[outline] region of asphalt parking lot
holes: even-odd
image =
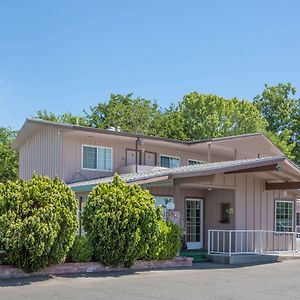
[[[300,260],[295,260],[271,264],[240,267],[232,267],[208,263],[197,264],[192,269],[175,269],[135,272],[126,272],[99,274],[88,274],[77,276],[53,277],[40,277],[0,281],[0,300],[29,299],[33,300],[78,299],[107,299],[111,300],[118,299],[211,299],[220,299],[224,300],[231,299],[273,299],[300,299]]]

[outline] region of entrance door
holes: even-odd
[[[186,198],[186,236],[187,245],[188,249],[199,249],[203,248],[203,199]]]
[[[156,153],[152,152],[151,152],[146,151],[145,154],[145,159],[144,164],[147,166],[156,166]]]
[[[135,165],[136,163],[136,151],[131,149],[126,149],[126,166]],[[140,150],[137,151],[138,159],[138,164],[139,166],[141,162],[140,159]]]

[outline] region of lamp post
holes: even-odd
[[[138,146],[142,146],[144,144],[142,139],[141,139],[138,137],[136,141],[135,148],[136,155],[135,160],[136,160],[135,165],[135,171],[137,174],[138,170]]]

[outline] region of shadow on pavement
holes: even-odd
[[[153,272],[183,271],[196,270],[203,270],[230,269],[236,269],[248,267],[252,267],[264,265],[268,264],[248,264],[238,265],[220,264],[208,262],[202,262],[200,263],[195,263],[190,267],[176,267],[168,268],[148,269],[134,270],[130,269],[128,270],[112,271],[108,271],[96,273],[82,273],[61,275],[45,276],[36,276],[21,278],[0,280],[0,288],[4,287],[19,286],[23,286],[32,284],[36,282],[45,281],[56,277],[67,278],[106,278],[111,277],[116,278],[131,275],[138,275],[142,273]],[[277,264],[282,262],[276,262]]]
[[[19,286],[24,286],[29,285],[33,283],[43,281],[48,280],[53,278],[53,276],[33,276],[31,277],[24,277],[12,279],[4,279],[0,280],[0,288],[6,287]]]

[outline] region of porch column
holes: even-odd
[[[182,199],[182,196],[181,189],[178,183],[177,184],[175,180],[174,189],[174,197],[175,207],[175,211],[178,211],[180,214],[180,224],[181,228],[184,228],[184,199]]]

